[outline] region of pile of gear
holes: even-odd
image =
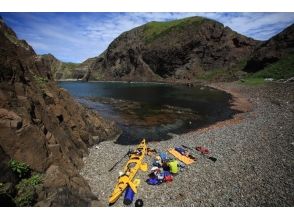
[[[177,175],[186,168],[186,166],[190,165],[198,159],[189,153],[189,151],[193,152],[197,152],[204,157],[216,163],[216,158],[209,156],[210,153],[207,147],[202,146],[198,146],[194,148],[188,147],[182,144],[181,147],[177,147],[168,149],[168,153],[173,157],[168,156],[165,152],[158,152],[154,149],[149,148],[146,143],[145,139],[143,139],[136,149],[132,151],[130,150],[116,163],[114,165],[109,171],[110,172],[127,156],[129,156],[129,159],[127,163],[122,172],[119,173],[118,180],[113,192],[109,198],[109,205],[112,205],[116,202],[123,192],[125,192],[124,199],[124,204],[128,205],[132,204],[134,197],[137,192],[137,189],[140,184],[140,179],[136,179],[134,178],[138,170],[147,171],[148,167],[146,163],[143,163],[143,161],[145,154],[151,156],[155,157],[152,163],[152,167],[148,176],[149,178],[145,181],[150,185],[158,185],[163,183],[172,182],[175,176]],[[143,207],[143,202],[141,199],[137,199],[135,203],[135,207]]]
[[[168,156],[165,152],[161,152],[157,155],[153,161],[151,171],[151,173],[149,174],[149,178],[145,181],[150,185],[157,185],[161,184],[165,182],[169,182],[173,181],[174,176],[176,176],[179,172],[184,170],[187,164],[185,160],[184,161],[180,159],[181,158],[172,154],[175,158],[172,158]],[[170,151],[169,152],[175,151],[183,157],[185,158],[185,157],[189,158],[189,154],[182,148],[181,147],[177,147],[173,149],[168,150]],[[190,158],[195,161],[197,159],[193,157],[193,158],[194,159]]]
[[[161,184],[165,182],[169,182],[173,181],[174,176],[178,174],[179,172],[184,170],[186,166],[191,164],[197,160],[194,156],[189,153],[188,150],[195,150],[184,145],[180,145],[182,146],[169,149],[168,151],[174,158],[169,157],[165,152],[161,152],[157,155],[153,161],[151,171],[149,178],[145,181],[150,185],[157,185]],[[201,155],[206,157],[214,162],[217,160],[213,157],[208,157],[209,151],[206,147],[199,146],[194,149],[202,154]]]

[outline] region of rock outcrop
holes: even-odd
[[[262,69],[263,69],[270,64],[277,62],[277,61],[286,56],[294,53],[294,24],[292,24],[284,30],[278,34],[266,41],[259,44],[254,51],[251,57],[248,61],[246,66],[245,66],[244,70],[248,72],[256,72]]]
[[[14,184],[18,181],[8,167],[8,160],[13,159],[26,163],[34,172],[44,173],[44,181],[38,192],[37,205],[42,206],[89,206],[97,203],[97,197],[92,194],[89,185],[79,174],[78,170],[83,164],[83,156],[87,154],[89,146],[116,135],[117,129],[114,124],[106,121],[93,112],[89,111],[73,100],[65,90],[57,87],[53,79],[52,63],[57,62],[53,58],[49,61],[35,54],[33,48],[24,41],[18,39],[15,33],[0,19],[0,26],[0,131],[0,165],[1,169],[0,182]]]
[[[43,55],[39,55],[38,58],[43,64],[47,66],[47,68],[51,70],[52,77],[56,80],[63,79],[80,79],[84,77],[84,76],[87,72],[82,71],[82,73],[80,70],[83,65],[82,64],[66,62],[63,62],[54,57],[52,54],[45,54]]]
[[[229,68],[247,60],[255,47],[259,42],[250,38],[241,35],[233,31],[229,28],[218,22],[200,17],[192,17],[179,20],[164,22],[151,22],[123,33],[111,43],[105,52],[98,57],[91,59],[89,67],[89,72],[85,78],[90,79],[123,80],[130,80],[145,81],[194,79],[203,77],[207,72],[222,68]]]

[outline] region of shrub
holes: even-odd
[[[14,172],[20,177],[18,178],[23,178],[29,175],[30,171],[30,170],[29,166],[22,162],[21,162],[13,159],[9,161],[9,166],[12,170]]]
[[[37,197],[35,187],[41,183],[42,181],[42,177],[40,174],[36,174],[31,177],[26,179],[21,180],[19,184],[16,185],[17,192],[17,196],[15,198],[15,202],[17,206],[22,206],[20,207],[27,206],[32,206],[34,203]]]
[[[33,77],[37,85],[40,85],[38,86],[43,87],[48,81],[49,80],[44,77],[35,75]]]

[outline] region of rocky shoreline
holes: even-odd
[[[218,158],[215,163],[196,153],[197,162],[189,166],[185,170],[175,177],[173,182],[150,187],[145,181],[148,173],[140,172],[136,176],[142,180],[135,199],[141,198],[144,202],[144,206],[271,206],[293,206],[294,190],[293,176],[294,164],[294,136],[293,132],[294,106],[294,84],[285,84],[269,83],[258,87],[246,86],[235,82],[233,83],[221,83],[211,84],[212,87],[224,90],[232,94],[233,98],[232,107],[241,112],[232,119],[225,121],[188,133],[180,135],[174,135],[171,140],[156,142],[150,142],[149,146],[160,151],[165,151],[169,148],[183,144],[192,147],[202,145],[208,147],[212,156]],[[80,173],[88,182],[93,193],[97,195],[102,205],[108,206],[108,197],[111,193],[118,177],[118,173],[126,163],[126,159],[111,172],[107,172],[113,165],[117,161],[128,151],[129,147],[117,145],[113,140],[99,143],[90,149],[90,155],[83,160],[85,164]],[[123,206],[123,196],[116,202],[115,206]],[[147,156],[145,160],[149,165],[149,170],[153,158]]]

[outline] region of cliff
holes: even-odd
[[[82,159],[88,152],[88,147],[92,145],[115,135],[117,130],[114,124],[106,121],[93,112],[89,111],[73,100],[65,90],[58,88],[53,80],[53,74],[52,63],[35,54],[33,48],[25,41],[19,40],[13,30],[8,27],[1,18],[0,23],[0,129],[0,155],[1,159],[0,167],[1,171],[0,184],[11,184],[13,189],[21,180],[11,169],[9,161],[14,160],[22,162],[30,167],[32,173],[38,173],[42,175],[42,184],[35,189],[33,195],[33,204],[40,206],[88,206],[97,204],[97,197],[93,195],[87,182],[80,176],[78,171],[84,163]],[[16,193],[18,197],[22,192],[18,189]]]

